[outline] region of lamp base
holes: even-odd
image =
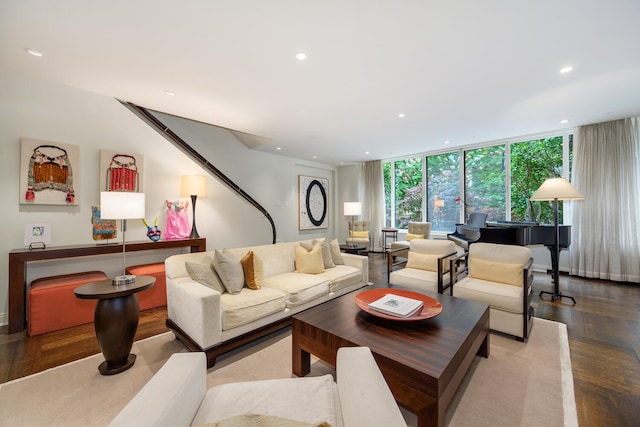
[[[135,283],[136,279],[136,275],[120,275],[122,276],[117,276],[112,279],[112,285],[116,286],[119,285],[124,285],[131,284]]]
[[[557,300],[561,300],[562,298],[566,298],[571,300],[573,301],[573,305],[576,305],[576,300],[572,296],[561,294],[563,293],[558,292],[558,293],[546,291],[540,291],[539,295],[541,298],[543,294],[546,294],[551,296],[551,301],[554,302]]]

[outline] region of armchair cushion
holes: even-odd
[[[369,235],[368,231],[351,231],[350,233],[350,237],[355,238],[359,238],[368,239]]]
[[[409,251],[406,266],[406,268],[413,268],[423,270],[433,271],[437,271],[438,255],[425,254]]]
[[[523,264],[517,264],[492,261],[486,261],[476,257],[472,262],[469,263],[469,276],[472,277],[488,281],[503,283],[522,288],[523,280],[522,276],[524,268]]]

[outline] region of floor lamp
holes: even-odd
[[[121,220],[123,240],[122,244],[123,248],[123,271],[121,276],[116,276],[112,281],[112,285],[123,285],[135,283],[136,275],[125,275],[126,265],[126,219],[140,219],[145,217],[145,197],[144,193],[113,191],[100,193],[100,218],[103,219]]]
[[[362,213],[362,202],[344,202],[344,215],[352,217],[349,223],[349,238],[353,237],[352,236],[352,225],[354,221],[356,216],[360,216]],[[349,244],[349,239],[347,239],[347,246],[355,247],[357,245],[354,243]]]
[[[584,200],[584,196],[565,178],[550,178],[545,181],[531,197],[530,200],[535,201],[554,201],[554,225],[555,229],[554,244],[553,248],[549,247],[551,253],[552,271],[552,277],[554,284],[554,288],[553,292],[541,291],[540,296],[547,294],[551,295],[551,301],[555,301],[564,298],[571,299],[575,305],[576,303],[575,299],[570,296],[562,294],[559,289],[559,256],[560,252],[559,241],[559,225],[558,200]]]
[[[189,175],[191,176],[182,176],[181,185],[181,196],[190,196],[192,203],[192,228],[189,238],[198,238],[200,237],[197,231],[196,224],[196,205],[197,197],[208,197],[207,188],[205,176]]]

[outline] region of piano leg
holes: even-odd
[[[544,294],[551,295],[551,301],[561,300],[563,298],[567,298],[572,300],[574,305],[576,304],[576,300],[571,296],[565,295],[560,292],[559,287],[559,250],[556,250],[555,245],[546,245],[550,252],[551,257],[552,269],[552,281],[554,285],[554,292],[541,291],[539,295],[540,297]]]

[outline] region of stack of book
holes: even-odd
[[[422,301],[393,294],[386,294],[385,296],[369,304],[368,308],[385,314],[404,318],[409,317],[419,311],[424,306]]]

